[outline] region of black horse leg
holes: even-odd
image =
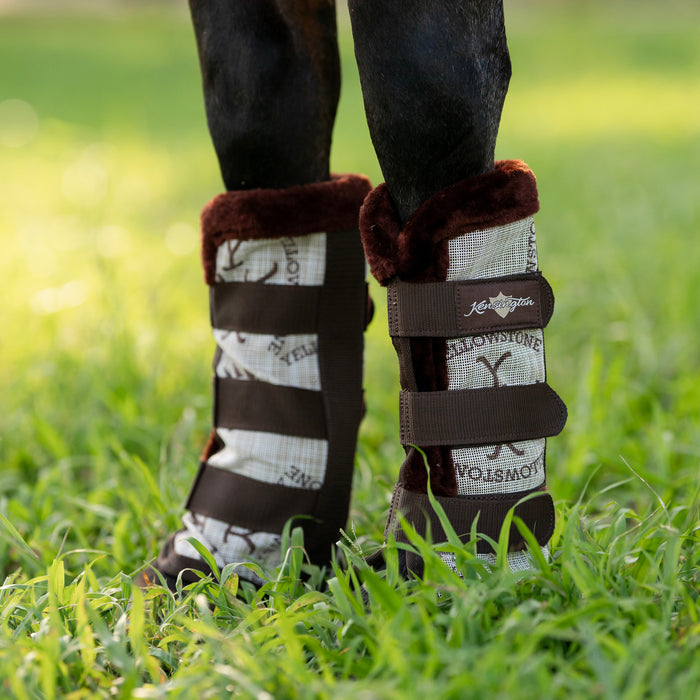
[[[339,95],[340,71],[333,0],[190,0],[202,69],[207,119],[227,191],[214,197],[202,211],[202,259],[207,283],[211,286],[211,317],[218,346],[214,366],[214,427],[188,500],[182,529],[172,535],[153,567],[173,581],[188,568],[207,569],[189,540],[194,536],[208,547],[220,565],[251,560],[270,568],[282,562],[280,545],[286,522],[301,515],[306,556],[314,563],[326,565],[348,512],[356,436],[362,408],[362,340],[367,307],[364,260],[357,226],[360,207],[371,187],[365,177],[349,174],[329,177],[329,156],[333,123]],[[243,567],[240,577],[261,584],[257,571]]]
[[[227,190],[275,188],[325,180],[329,177],[329,158],[332,130],[339,95],[340,73],[337,44],[334,0],[189,0],[199,52],[208,124]]]
[[[424,201],[443,188],[467,177],[493,170],[495,144],[501,112],[511,74],[501,0],[349,0],[355,47],[370,132],[388,188],[401,216],[404,220]]]
[[[520,346],[512,333],[497,332],[512,322],[501,304],[517,298],[529,306],[537,306],[533,297],[513,291],[518,284],[539,285],[533,217],[539,206],[534,174],[520,161],[494,162],[495,140],[510,76],[510,64],[505,36],[502,0],[349,0],[357,56],[370,131],[386,181],[365,199],[359,222],[370,268],[379,281],[388,285],[390,329],[399,360],[402,389],[399,414],[400,436],[407,453],[394,494],[386,533],[406,543],[398,514],[402,514],[421,535],[430,531],[434,543],[448,539],[429,505],[427,462],[431,489],[457,533],[463,535],[475,527],[494,541],[499,538],[509,510],[528,498],[528,507],[515,510],[544,549],[555,527],[553,503],[545,488],[545,439],[562,430],[566,415],[564,404],[546,384],[542,330],[544,317],[519,318],[533,345]],[[524,538],[512,528],[507,559],[513,570],[529,567]],[[419,574],[424,566],[416,554],[402,551],[406,570]],[[491,545],[486,540],[476,543],[476,552],[495,562]],[[456,570],[456,559],[445,554],[443,561]],[[473,293],[470,304],[463,295]]]

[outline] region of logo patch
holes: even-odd
[[[494,330],[507,329],[543,328],[551,315],[554,300],[549,287],[540,275],[523,275],[526,279],[502,279],[457,282],[456,294],[457,328],[465,334],[484,333]]]
[[[495,311],[501,318],[505,318],[519,307],[525,307],[534,306],[535,303],[531,296],[523,297],[515,297],[505,294],[501,290],[496,297],[489,297],[489,303],[485,299],[479,302],[474,301],[469,312],[464,314],[465,317],[469,317],[474,313],[481,315],[490,310]]]

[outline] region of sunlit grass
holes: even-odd
[[[641,80],[637,77],[609,76],[604,80],[598,75],[581,78],[574,77],[565,84],[557,83],[532,86],[527,92],[512,94],[508,102],[507,118],[502,127],[522,139],[543,140],[561,140],[573,144],[618,136],[631,139],[650,138],[661,142],[682,139],[697,138],[700,131],[700,99],[697,91],[690,91],[687,79],[656,76]]]

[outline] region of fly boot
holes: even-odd
[[[347,520],[357,433],[362,414],[363,331],[369,318],[364,256],[357,226],[359,207],[371,187],[367,179],[357,175],[337,175],[326,181],[278,190],[264,189],[225,192],[212,200],[201,214],[204,279],[209,286],[211,319],[217,347],[213,365],[213,429],[187,502],[182,529],[171,535],[153,566],[142,574],[140,583],[157,582],[157,570],[172,589],[178,576],[186,583],[197,579],[192,570],[212,573],[190,541],[192,537],[210,551],[219,567],[234,562],[243,564],[236,573],[259,586],[263,579],[244,564],[251,561],[270,571],[281,562],[280,538],[287,521],[303,528],[306,554],[312,563],[322,565],[330,561],[331,550]]]
[[[360,215],[361,236],[372,274],[387,288],[389,331],[399,359],[401,390],[399,400],[400,439],[406,453],[393,496],[385,534],[403,543],[408,541],[399,521],[399,513],[423,536],[429,529],[434,544],[448,540],[427,495],[428,484],[462,542],[468,541],[475,519],[477,532],[497,542],[505,519],[511,509],[523,520],[545,552],[554,527],[554,507],[545,482],[545,438],[558,434],[566,423],[566,406],[546,382],[543,330],[552,315],[554,300],[551,288],[539,270],[533,216],[539,208],[535,176],[521,161],[500,161],[492,172],[465,179],[435,194],[402,224],[385,184],[368,195]],[[512,570],[527,568],[530,562],[523,536],[514,525],[510,530],[508,561]],[[422,574],[422,563],[418,555],[400,553],[404,573]],[[488,562],[496,559],[489,539],[478,538],[476,555]],[[448,566],[455,567],[453,554],[440,555]]]

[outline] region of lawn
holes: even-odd
[[[570,418],[562,435],[548,443],[548,484],[557,504],[558,524],[552,542],[553,557],[519,579],[501,567],[487,573],[465,552],[462,579],[438,566],[436,554],[417,542],[426,559],[425,581],[400,582],[392,566],[384,578],[363,570],[357,550],[381,542],[385,513],[402,454],[397,438],[397,373],[379,286],[371,287],[379,311],[368,333],[366,360],[367,416],[361,429],[349,539],[342,552],[360,571],[314,571],[301,583],[302,551],[293,546],[282,568],[260,592],[236,594],[237,580],[224,570],[220,583],[204,579],[175,598],[163,590],[134,591],[129,577],[154,555],[167,532],[176,527],[210,421],[209,374],[213,344],[197,248],[198,211],[222,186],[206,129],[192,32],[184,14],[163,9],[84,15],[13,14],[0,17],[0,255],[2,339],[0,345],[0,695],[21,698],[163,697],[340,698],[696,698],[700,684],[700,429],[700,264],[700,9],[695,3],[511,2],[506,5],[514,71],[496,156],[526,159],[538,177],[542,209],[536,218],[541,266],[555,290],[558,308],[547,330],[548,380],[567,402]],[[333,168],[381,178],[364,122],[347,21],[342,16],[341,35],[345,79],[334,143]],[[370,595],[367,609],[357,589],[358,574]]]

